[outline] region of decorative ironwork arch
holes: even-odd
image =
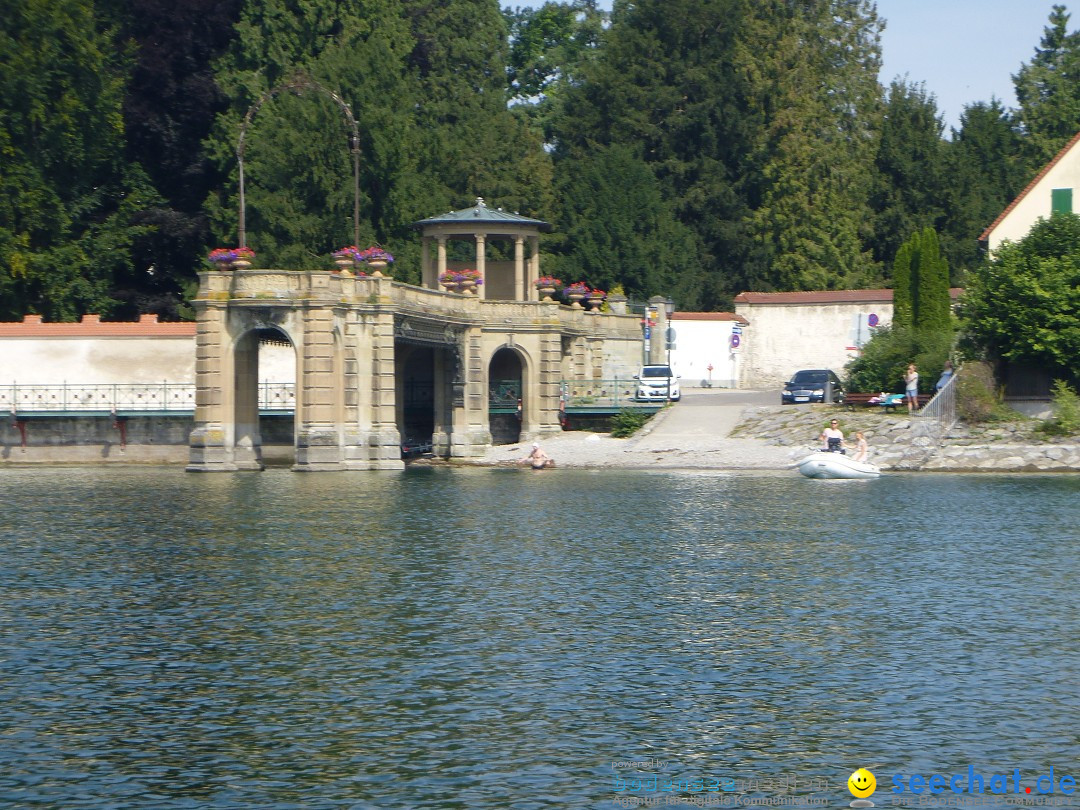
[[[344,115],[351,129],[351,150],[353,157],[354,200],[353,223],[354,236],[353,244],[359,244],[359,128],[348,104],[338,95],[304,74],[298,74],[264,93],[248,110],[242,123],[236,150],[239,172],[239,214],[238,231],[239,247],[246,247],[246,208],[244,158],[247,131],[255,115],[263,104],[282,92],[290,90],[301,96],[304,90],[315,90],[325,95],[336,103]]]

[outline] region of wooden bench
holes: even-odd
[[[876,400],[880,397],[880,393],[845,393],[844,403],[850,411],[859,406],[865,406],[876,407],[883,405],[879,402],[870,400]],[[918,394],[918,406],[921,410],[932,398],[930,394]],[[883,406],[887,412],[895,411],[897,407],[906,407],[905,402],[901,401],[897,403]]]

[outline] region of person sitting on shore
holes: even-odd
[[[844,448],[844,435],[838,427],[838,420],[832,419],[829,428],[825,428],[819,437],[819,440],[827,441],[827,445],[824,449],[825,452],[838,452],[842,454],[846,454]]]
[[[861,462],[866,462],[868,457],[868,444],[862,432],[856,432],[855,436],[856,440],[855,445],[855,450],[854,461]]]
[[[554,467],[554,460],[548,456],[541,448],[538,442],[533,442],[531,452],[519,463],[531,465],[533,469],[541,469]]]

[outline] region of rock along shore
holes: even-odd
[[[833,406],[761,406],[739,407],[732,416],[730,433],[723,419],[716,419],[717,432],[672,430],[670,425],[682,404],[659,413],[640,434],[623,440],[608,435],[574,431],[544,438],[542,448],[561,467],[588,468],[756,470],[785,470],[820,444],[816,439],[831,418],[838,418],[845,435],[853,440],[855,431],[863,431],[870,446],[870,461],[887,470],[1015,472],[1080,472],[1080,440],[1045,441],[1034,429],[1038,422],[1031,420],[985,426],[958,425],[942,437],[935,424],[903,413],[884,413],[870,409],[848,410]],[[483,458],[471,463],[487,466],[513,466],[529,452],[530,442],[492,447]]]

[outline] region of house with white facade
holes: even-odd
[[[1012,201],[980,236],[979,240],[992,255],[1004,240],[1017,242],[1026,236],[1038,219],[1048,218],[1055,212],[1080,213],[1080,133],[1076,134],[1050,162],[1046,164],[1022,192]]]

